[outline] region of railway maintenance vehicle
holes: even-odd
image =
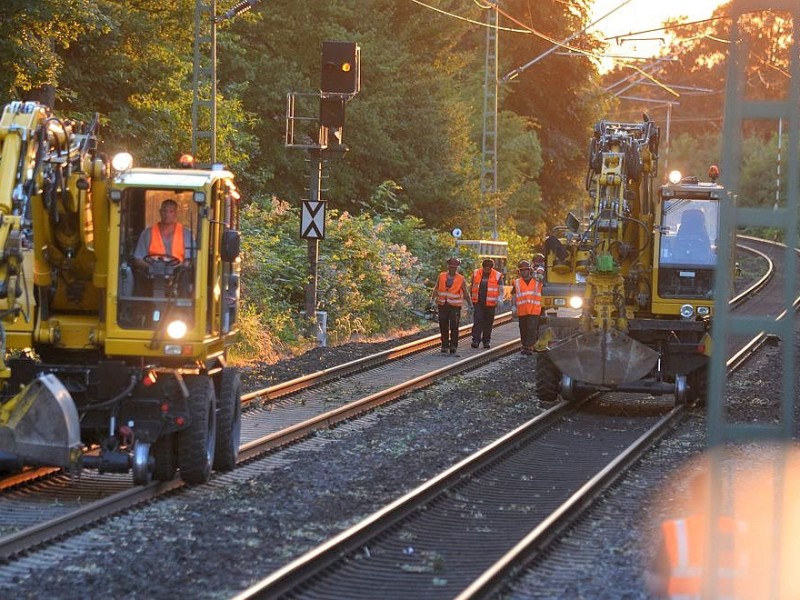
[[[554,229],[544,241],[545,269],[540,336],[537,342],[536,389],[541,400],[554,401],[559,394],[568,399],[598,390],[641,392],[657,395],[674,394],[677,402],[705,402],[707,391],[707,372],[711,348],[711,324],[714,313],[714,281],[720,232],[720,213],[727,196],[716,180],[720,173],[715,165],[709,169],[710,182],[672,172],[669,182],[658,186],[659,128],[646,117],[639,123],[602,121],[595,126],[590,146],[586,186],[593,208],[585,221],[569,212],[565,224]]]
[[[0,432],[0,471],[11,472],[30,466],[52,466],[75,472],[88,467],[104,472],[132,472],[134,484],[173,479],[177,473],[189,484],[206,482],[214,469],[231,470],[237,461],[241,430],[241,387],[239,373],[227,364],[227,349],[236,341],[239,294],[239,195],[232,174],[223,168],[133,168],[128,153],[109,159],[100,151],[97,116],[89,123],[58,118],[42,103],[16,101],[6,105],[0,117]],[[183,257],[150,249],[142,264],[135,265],[134,252],[141,231],[158,221],[159,208],[166,199],[176,202],[183,230],[192,235]]]

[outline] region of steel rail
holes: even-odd
[[[313,433],[372,410],[379,406],[393,401],[417,389],[431,385],[437,380],[479,367],[517,350],[520,345],[519,339],[515,339],[480,353],[472,355],[399,384],[359,399],[241,446],[238,464],[254,459],[260,455],[308,436]],[[169,482],[155,482],[116,493],[59,517],[0,538],[0,560],[7,561],[13,557],[49,541],[78,530],[94,522],[154,499],[163,494],[180,489],[186,484],[177,479]],[[381,353],[385,357],[403,355],[420,342],[415,342]],[[347,372],[354,368],[354,363],[365,365],[371,361],[355,361],[348,363]],[[331,379],[338,378],[330,375],[333,369],[316,374]],[[299,390],[309,386],[309,377],[304,377]],[[379,365],[390,359],[385,358]]]
[[[318,430],[329,428],[335,424],[347,420],[402,397],[415,390],[432,385],[437,380],[479,367],[518,350],[521,346],[518,338],[487,350],[452,363],[444,367],[431,371],[402,383],[374,393],[281,430],[248,443],[241,446],[239,454],[240,461],[250,460],[270,450],[305,437]]]
[[[500,455],[520,444],[523,438],[527,439],[575,411],[587,399],[579,403],[561,402],[429,480],[363,520],[276,571],[255,585],[234,597],[234,600],[248,600],[256,598],[276,597],[294,588],[313,574],[323,570],[342,556],[358,548],[377,534],[388,529],[443,492],[493,461]]]
[[[575,409],[583,403],[563,402],[420,486],[354,526],[296,559],[236,596],[234,600],[277,597],[297,588],[301,584],[365,544],[379,533],[389,529],[454,484],[460,482],[493,460],[504,451],[506,445],[515,446],[521,444],[520,438],[529,439],[534,430],[540,430],[544,422],[551,423],[571,408]],[[685,415],[686,405],[677,405],[616,458],[579,489],[560,507],[462,593],[465,599],[471,597],[473,586],[480,590],[485,584],[495,586],[497,581],[501,581],[527,556],[546,546],[574,521],[575,515],[583,512],[634,464]],[[742,248],[767,260],[769,267],[767,273],[748,289],[730,301],[735,306],[764,286],[774,271],[774,266],[765,254],[747,246]]]
[[[572,525],[579,516],[587,509],[654,446],[685,414],[686,405],[677,405],[640,437],[579,489],[566,501],[488,569],[454,599],[465,600],[488,597],[500,589],[519,566],[528,562],[542,551]]]
[[[438,346],[440,342],[440,334],[435,334],[428,337],[401,345],[378,353],[325,369],[243,395],[241,400],[246,403],[256,400],[274,400],[320,384],[385,364],[392,361]],[[511,313],[507,312],[496,315],[495,325],[505,324],[512,320]],[[471,333],[472,325],[468,324],[459,327],[459,339]]]

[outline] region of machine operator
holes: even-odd
[[[147,269],[149,265],[144,257],[153,257],[160,260],[168,260],[173,257],[179,264],[192,257],[194,250],[191,233],[178,220],[178,203],[173,199],[168,199],[163,201],[160,207],[160,221],[154,225],[145,229],[139,237],[134,253],[134,264],[141,269]]]

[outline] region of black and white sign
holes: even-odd
[[[324,239],[325,235],[325,206],[326,202],[320,201],[302,201],[301,222],[301,226],[300,237],[304,239]]]

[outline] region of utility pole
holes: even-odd
[[[497,0],[489,0],[490,7],[487,11],[486,46],[485,55],[483,115],[482,154],[480,187],[482,207],[490,207],[492,223],[492,240],[498,240],[498,231],[496,197],[498,186],[497,152],[498,136],[497,126],[498,114],[498,40],[497,27],[498,21],[497,8]]]
[[[192,142],[191,149],[192,155],[198,164],[208,158],[209,165],[216,163],[216,116],[217,84],[216,67],[217,63],[216,50],[216,0],[196,0],[195,7],[193,68],[192,131]]]
[[[203,163],[203,159],[208,158],[209,167],[217,162],[216,150],[217,144],[217,42],[216,37],[217,25],[221,22],[232,19],[256,6],[263,0],[243,0],[221,15],[216,14],[217,0],[195,0],[195,11],[193,65],[192,134],[191,151],[196,163]]]

